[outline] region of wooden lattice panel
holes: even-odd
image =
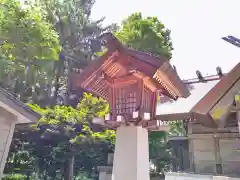
[[[116,97],[116,115],[127,114],[125,113],[130,114],[136,110],[137,106],[137,91],[133,88],[137,86],[136,85],[132,85],[126,88],[126,87],[121,88],[117,88],[115,93]]]
[[[105,81],[99,79],[95,81],[91,89],[93,92],[98,92],[99,95],[105,99],[108,100],[108,91],[107,86]]]

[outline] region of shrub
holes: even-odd
[[[25,180],[28,178],[24,175],[20,174],[12,174],[8,175],[2,178],[2,180]]]

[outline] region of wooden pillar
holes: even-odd
[[[236,104],[236,117],[238,124],[239,132],[240,134],[240,95],[236,94],[238,95],[235,95],[235,99],[234,100]]]
[[[191,138],[189,138],[189,152],[190,166],[190,170],[191,172],[195,172],[194,156],[194,154],[193,139]],[[189,123],[188,128],[188,138],[190,134],[191,136],[192,134],[192,125],[193,124]]]
[[[237,119],[239,131],[240,134],[240,101],[237,105],[236,117]]]
[[[220,139],[215,136],[214,137],[214,151],[216,166],[216,172],[219,176],[220,175],[223,173],[222,170],[222,162],[220,153],[219,140]]]
[[[237,118],[239,130],[239,134],[240,132],[240,110],[239,110],[235,113],[237,113]]]

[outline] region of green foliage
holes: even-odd
[[[92,180],[92,178],[89,178],[86,173],[79,173],[75,178],[75,180]]]
[[[77,110],[78,108],[81,112],[83,116],[83,117],[88,116],[85,118],[91,119],[95,117],[104,117],[109,111],[109,104],[101,98],[95,97],[91,94],[87,93],[84,93],[83,97],[78,105]]]
[[[85,177],[92,176],[96,176],[97,172],[97,166],[102,165],[106,163],[108,153],[113,151],[115,139],[115,132],[111,130],[105,130],[91,123],[93,117],[102,116],[108,112],[108,104],[103,99],[95,97],[90,94],[85,93],[77,108],[75,108],[68,106],[56,106],[52,108],[42,108],[37,105],[28,105],[34,110],[42,114],[42,118],[38,122],[38,123],[31,126],[32,128],[27,131],[19,131],[15,133],[10,155],[8,159],[9,163],[15,162],[15,168],[22,168],[21,172],[26,168],[37,169],[39,179],[44,179],[44,177],[51,177],[55,179],[61,179],[62,175],[66,174],[64,166],[69,163],[69,159],[74,165],[74,173],[76,177],[83,172],[87,173]],[[24,150],[20,151],[18,144],[21,144],[24,148]],[[25,155],[26,162],[23,157],[20,152]],[[28,165],[29,166],[23,165],[23,163]]]
[[[4,180],[26,180],[27,178],[27,176],[20,174],[10,174],[12,175],[8,175],[1,179]]]
[[[88,64],[93,58],[95,53],[101,51],[101,43],[93,37],[99,36],[102,32],[106,30],[111,28],[111,26],[107,27],[103,27],[102,23],[104,19],[100,19],[95,21],[90,18],[92,8],[96,0],[35,0],[38,5],[45,11],[49,22],[53,25],[55,30],[59,33],[61,42],[63,45],[63,50],[66,60],[70,61],[78,65],[82,68]]]
[[[1,48],[1,52],[5,54],[7,58],[21,60],[48,59],[52,59],[57,60],[61,48],[60,47],[59,41],[57,33],[53,30],[51,25],[47,22],[40,9],[35,7],[21,4],[18,0],[0,0],[1,7],[0,12],[0,38],[2,42]]]
[[[54,76],[53,66],[55,61],[59,59],[59,53],[61,49],[59,38],[52,25],[48,23],[46,18],[39,7],[33,6],[26,1],[10,0],[0,0],[0,40],[1,44],[0,49],[0,86],[19,96],[22,101],[40,103],[43,96],[47,96],[50,94],[46,88],[51,83]]]
[[[171,57],[172,43],[170,39],[170,30],[166,29],[164,25],[159,21],[157,17],[151,17],[143,18],[141,13],[135,13],[131,15],[126,19],[122,21],[122,26],[118,32],[116,32],[116,36],[125,44],[135,49],[142,51],[146,51],[156,55],[167,57],[169,60]]]
[[[152,174],[159,174],[161,175],[164,171],[169,169],[169,166],[171,163],[172,158],[171,151],[170,147],[168,147],[167,140],[168,133],[166,132],[160,132],[156,131],[155,133],[154,131],[149,133],[149,157],[151,162],[154,166],[153,170],[152,168],[151,170]]]
[[[173,121],[169,124],[170,126],[170,130],[168,135],[171,136],[186,136],[187,134],[186,135],[186,131],[185,129],[182,121]]]
[[[109,111],[109,107],[107,103],[103,99],[95,97],[88,93],[84,93],[83,97],[80,102],[76,109],[70,106],[56,106],[53,108],[47,108],[43,109],[36,105],[30,105],[31,108],[37,112],[41,113],[42,117],[34,127],[35,127],[37,131],[40,131],[42,136],[46,134],[53,134],[59,136],[66,136],[70,143],[76,144],[80,144],[84,141],[89,140],[104,140],[109,137],[109,141],[110,139],[114,139],[113,131],[105,130],[104,133],[100,132],[94,132],[90,129],[91,123],[90,125],[91,120],[95,117],[102,117]]]
[[[30,105],[31,108],[37,112],[41,113],[42,117],[37,124],[33,126],[36,130],[40,132],[41,137],[61,139],[61,143],[69,143],[73,145],[80,145],[84,143],[92,143],[96,140],[114,140],[113,131],[106,130],[103,132],[92,132],[90,125],[91,119],[95,117],[104,116],[108,111],[108,106],[105,101],[99,98],[94,97],[90,94],[85,93],[77,108],[76,109],[70,106],[56,106],[52,109],[48,108],[43,109],[36,105]],[[63,141],[66,140],[66,142]]]

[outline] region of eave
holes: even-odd
[[[17,123],[26,123],[35,122],[40,119],[41,115],[37,113],[21,102],[12,95],[5,90],[1,88],[0,89],[0,106],[5,109],[9,112],[13,114],[17,117]]]

